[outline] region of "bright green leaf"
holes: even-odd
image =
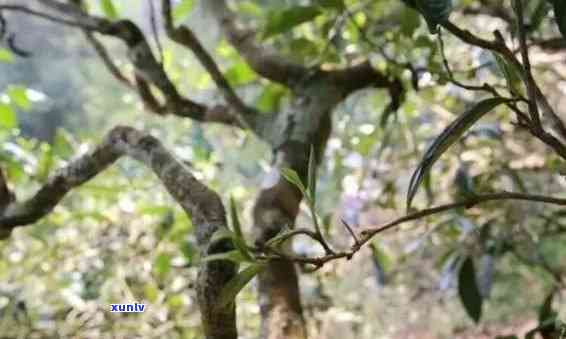
[[[14,57],[13,53],[9,50],[4,48],[0,48],[0,62],[7,63],[13,63],[15,58]]]
[[[29,99],[27,93],[27,89],[25,88],[26,87],[13,85],[8,87],[7,94],[12,102],[17,106],[22,109],[25,110],[29,110],[31,107],[31,103]]]
[[[260,272],[265,268],[265,264],[260,264],[256,263],[249,266],[241,271],[235,276],[222,288],[218,302],[216,306],[220,309],[224,308],[234,301],[238,293]]]
[[[460,298],[467,313],[476,323],[480,321],[483,301],[477,284],[474,264],[472,258],[468,257],[463,263],[460,269],[458,277],[458,290]]]
[[[428,148],[421,161],[411,178],[408,191],[407,200],[407,209],[410,209],[412,201],[416,193],[426,174],[429,172],[433,165],[448,148],[454,143],[476,122],[487,113],[499,105],[509,100],[502,98],[490,98],[482,101],[460,116],[447,127],[434,141]]]
[[[154,269],[156,273],[159,277],[164,277],[170,272],[171,268],[171,256],[167,254],[162,253],[157,256],[154,263]]]
[[[0,103],[0,126],[7,128],[15,128],[17,125],[17,117],[16,113],[12,108],[10,105],[4,103]]]
[[[227,71],[226,69],[225,75],[226,79],[234,86],[243,85],[247,84],[255,80],[257,77],[256,73],[252,70],[246,62],[241,61],[231,66]]]
[[[286,88],[280,85],[276,84],[268,84],[263,90],[263,91],[257,100],[256,105],[260,111],[265,112],[273,112],[278,110],[282,98],[287,92]]]
[[[174,22],[177,23],[185,19],[191,12],[194,6],[194,0],[182,0],[173,10],[172,14]]]
[[[264,29],[263,38],[265,39],[288,31],[297,26],[312,20],[322,13],[319,8],[312,6],[296,6],[280,11],[276,11],[269,14],[267,19],[267,23]]]
[[[102,11],[105,15],[108,18],[114,20],[118,18],[118,13],[114,4],[112,0],[100,0],[100,3]]]

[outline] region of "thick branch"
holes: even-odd
[[[80,157],[55,173],[41,189],[29,200],[22,202],[12,202],[0,211],[0,229],[4,235],[16,227],[31,224],[51,212],[54,208],[68,192],[91,179],[124,155],[134,158],[149,167],[159,178],[167,190],[191,218],[196,228],[196,237],[203,256],[220,253],[233,249],[232,243],[222,240],[210,244],[211,236],[219,229],[227,228],[224,208],[218,195],[196,179],[185,166],[171,155],[156,138],[128,127],[115,127],[105,138],[101,144],[92,151]],[[236,274],[236,266],[230,261],[203,262],[200,269],[197,287],[198,297],[206,339],[237,339],[237,332],[235,324],[235,312],[233,304],[223,308],[217,306],[222,287]],[[3,177],[0,177],[0,190],[3,186]]]

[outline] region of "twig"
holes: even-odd
[[[410,221],[419,220],[425,217],[436,214],[459,208],[470,208],[477,205],[493,201],[514,200],[529,201],[566,206],[566,199],[522,193],[508,192],[501,192],[474,196],[465,200],[460,201],[418,211],[411,213],[379,226],[369,226],[364,228],[359,234],[359,241],[348,250],[338,252],[331,254],[318,257],[303,257],[287,255],[280,253],[276,256],[258,256],[258,259],[267,259],[282,258],[300,263],[309,264],[320,267],[326,263],[335,260],[343,258],[350,258],[357,252],[376,235]]]

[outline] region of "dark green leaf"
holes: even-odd
[[[326,8],[340,10],[344,10],[345,7],[344,2],[343,0],[318,0],[317,3],[320,6]]]
[[[436,32],[438,24],[443,22],[447,20],[452,10],[452,0],[416,0],[415,3],[417,8],[421,13],[424,17],[428,25],[431,32]]]
[[[232,196],[230,199],[230,212],[232,227],[234,231],[234,236],[233,238],[234,244],[238,250],[246,260],[252,260],[252,257],[249,252],[241,229],[241,225],[238,217],[236,204]]]
[[[118,18],[118,13],[116,9],[112,0],[100,0],[101,8],[104,14],[105,14],[107,18],[114,20]]]
[[[276,11],[270,14],[267,19],[268,20],[263,33],[263,38],[266,39],[272,36],[286,32],[297,26],[312,20],[322,13],[319,8],[312,6],[296,6],[280,11]]]
[[[10,105],[4,103],[0,103],[0,126],[8,128],[15,128],[17,125],[17,117],[16,113],[12,108]]]
[[[432,166],[449,147],[457,140],[476,122],[487,113],[499,105],[507,101],[507,99],[501,98],[490,98],[482,101],[460,116],[447,127],[434,141],[425,153],[419,165],[413,174],[410,181],[407,199],[407,209],[410,209],[412,201],[417,191],[425,176],[430,170]]]
[[[241,271],[229,281],[221,290],[218,302],[216,306],[221,309],[234,302],[237,295],[255,276],[265,268],[265,264],[254,263],[249,266]]]
[[[413,9],[405,7],[401,14],[401,24],[400,29],[402,34],[408,37],[412,37],[417,29],[419,28],[420,24],[420,17],[418,13]]]
[[[566,1],[562,0],[550,0],[553,2],[554,8],[555,18],[560,31],[565,39],[566,37]]]
[[[312,144],[310,148],[308,167],[308,189],[309,197],[311,200],[313,205],[314,205],[316,197],[316,159],[314,147]]]
[[[544,300],[543,304],[540,306],[538,315],[539,325],[540,326],[549,320],[554,321],[557,316],[557,313],[553,310],[552,305],[554,298],[555,294],[553,290],[552,292],[547,295]]]
[[[468,256],[461,266],[458,278],[458,290],[460,298],[467,313],[476,323],[481,319],[482,299],[476,280],[476,274],[474,264],[472,258]]]

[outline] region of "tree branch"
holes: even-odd
[[[244,102],[240,99],[218,67],[214,60],[191,30],[186,26],[174,27],[170,0],[162,0],[162,12],[164,20],[166,33],[171,39],[179,44],[188,48],[192,51],[203,66],[211,76],[213,80],[220,90],[225,99],[234,109],[238,113],[237,117],[240,119],[240,123],[244,126],[248,126],[252,116],[256,113],[254,110],[244,104]]]
[[[128,48],[128,56],[134,66],[136,73],[136,84],[139,94],[148,108],[160,114],[169,113],[203,122],[216,122],[239,127],[243,126],[229,113],[233,112],[230,107],[215,106],[210,108],[181,96],[153,54],[149,45],[144,35],[137,25],[128,20],[111,21],[107,19],[86,14],[78,6],[51,0],[37,0],[41,3],[72,19],[58,17],[33,10],[23,6],[9,5],[0,5],[0,12],[4,10],[20,12],[53,21],[57,23],[79,28],[91,32],[95,32],[122,40]],[[161,91],[165,99],[165,103],[161,104],[152,93],[150,84],[154,86]]]
[[[158,139],[129,127],[115,127],[94,150],[73,161],[50,177],[45,185],[29,200],[22,202],[12,202],[0,211],[0,229],[3,235],[9,234],[15,227],[31,224],[50,213],[68,192],[91,179],[124,155],[134,158],[153,170],[171,195],[190,217],[196,229],[196,238],[203,256],[226,252],[234,248],[231,242],[224,239],[211,243],[211,237],[218,230],[227,228],[224,208],[219,196],[195,178],[186,167],[165,149]],[[235,309],[233,303],[223,308],[217,306],[222,288],[236,273],[236,265],[229,261],[224,260],[201,263],[197,286],[198,299],[206,338],[213,339],[237,339],[235,316]],[[0,189],[5,187],[4,177],[0,175]]]
[[[229,8],[225,0],[212,0],[205,3],[216,18],[225,36],[230,43],[243,57],[254,71],[263,77],[268,79],[291,87],[299,81],[308,73],[309,69],[303,65],[291,62],[271,48],[259,44],[255,41],[256,35],[254,31],[242,27],[238,22],[234,14]]]
[[[441,213],[458,208],[471,208],[479,204],[495,201],[510,200],[516,200],[537,202],[557,205],[566,206],[566,199],[531,194],[508,192],[501,192],[474,196],[468,199],[418,211],[405,215],[382,225],[364,227],[359,233],[350,249],[332,254],[318,257],[309,257],[291,256],[280,254],[274,256],[269,255],[257,257],[261,259],[273,259],[278,256],[295,262],[313,265],[316,269],[322,267],[325,263],[342,258],[350,259],[357,252],[376,235],[410,221],[419,220],[428,216]]]

